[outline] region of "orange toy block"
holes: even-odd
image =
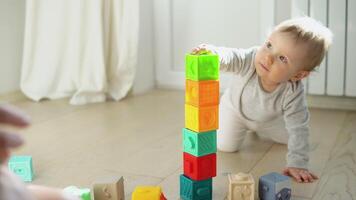
[[[217,81],[194,81],[186,79],[186,89],[185,102],[188,104],[193,105],[197,107],[218,105],[219,103],[219,82]]]
[[[187,104],[185,104],[185,127],[196,132],[202,132],[219,129],[218,128],[218,105],[212,106],[201,107],[197,107]]]

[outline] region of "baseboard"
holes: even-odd
[[[313,95],[307,95],[307,97],[308,107],[313,108],[335,109],[346,110],[351,110],[356,111],[356,98],[348,97],[325,96]],[[28,98],[20,91],[20,90],[12,92],[3,94],[0,95],[0,103],[9,103],[24,100]],[[170,89],[181,90],[181,88],[179,87],[158,87],[158,89]],[[129,96],[133,95],[132,91],[130,91],[128,96]]]
[[[345,97],[329,96],[309,95],[307,97],[308,107],[315,108],[335,109],[346,110],[351,110],[356,111],[356,97],[352,98],[353,97]]]
[[[19,90],[17,91],[15,91],[3,94],[0,94],[0,103],[10,103],[19,101],[27,99],[27,97]]]

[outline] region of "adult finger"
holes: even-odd
[[[30,118],[23,112],[17,108],[13,106],[9,105],[4,105],[0,106],[0,123],[8,124],[20,127],[24,127],[30,124]]]
[[[19,146],[23,144],[23,140],[19,135],[15,134],[8,133],[0,130],[0,164],[2,164],[7,160],[10,155],[10,148],[18,147]]]
[[[6,162],[6,161],[10,155],[9,149],[3,146],[0,146],[0,165]]]
[[[20,135],[14,133],[10,133],[3,131],[0,130],[0,147],[9,148],[13,148],[21,146],[24,142],[24,141]]]

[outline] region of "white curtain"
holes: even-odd
[[[81,104],[104,101],[108,98],[118,100],[126,96],[133,83],[137,59],[139,23],[139,0],[26,0],[26,12],[25,33],[21,79],[21,89],[25,95],[36,101],[46,98],[53,99],[71,96],[70,104]]]

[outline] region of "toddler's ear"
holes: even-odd
[[[301,80],[306,77],[310,74],[310,71],[301,71],[299,72],[289,80],[293,81],[297,81]]]

